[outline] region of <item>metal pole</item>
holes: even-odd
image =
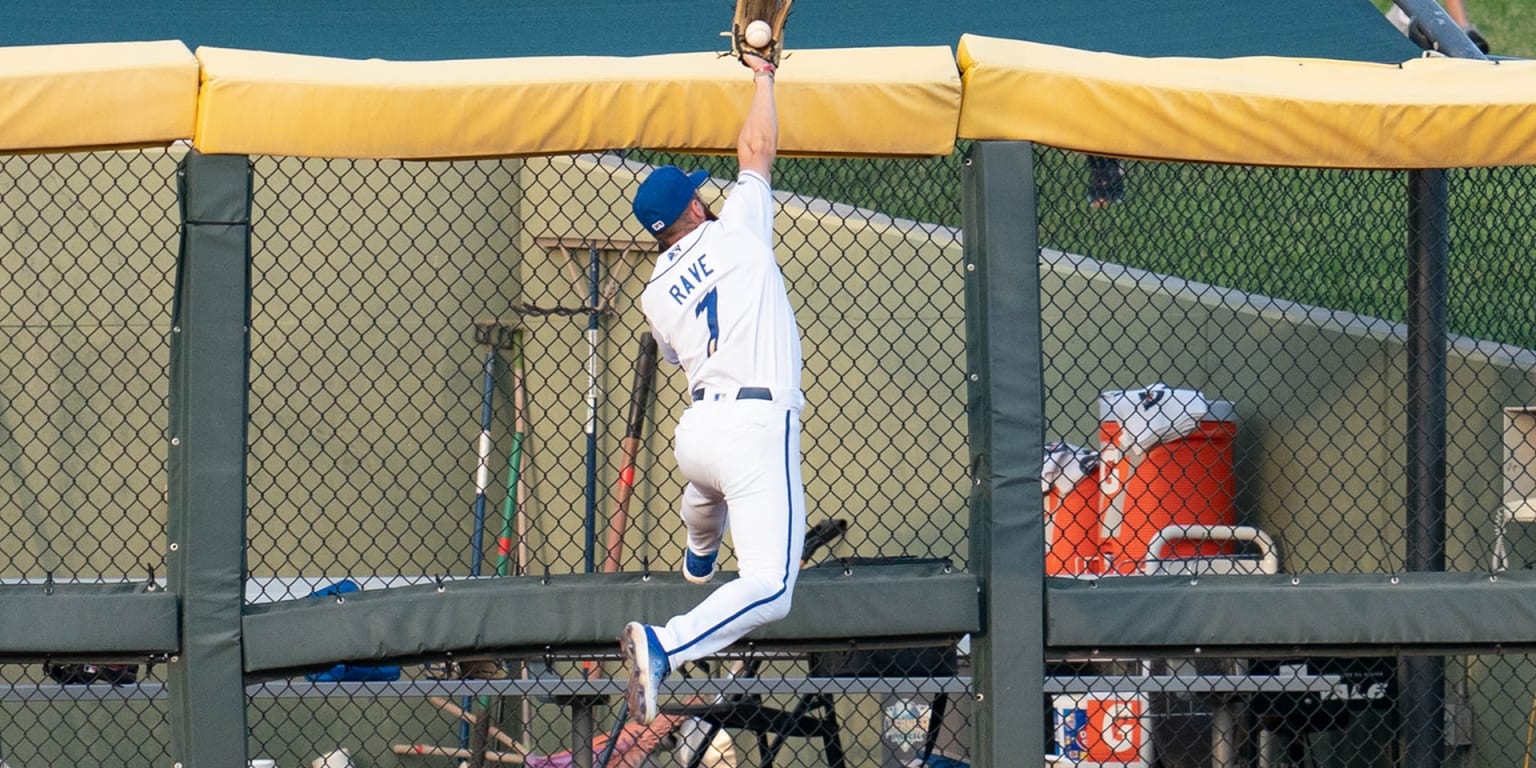
[[[595,697],[580,697],[571,704],[572,729],[571,734],[571,765],[575,768],[592,768],[594,759],[593,738],[595,731]]]
[[[1408,339],[1407,344],[1408,373],[1407,464],[1409,482],[1406,491],[1409,519],[1406,531],[1406,566],[1409,571],[1443,571],[1445,566],[1445,544],[1448,321],[1448,190],[1445,170],[1411,171],[1408,181],[1409,211]]]
[[[1409,17],[1414,28],[1423,34],[1433,45],[1435,49],[1449,57],[1479,59],[1487,59],[1455,21],[1433,0],[1393,0],[1395,5]]]
[[[1445,565],[1447,363],[1448,333],[1448,198],[1446,170],[1421,170],[1411,172],[1408,180],[1409,217],[1407,465],[1406,569],[1410,571],[1444,571]],[[1444,753],[1444,657],[1404,657],[1401,662],[1403,693],[1401,699],[1402,751],[1404,768],[1442,768]]]
[[[476,336],[483,349],[483,377],[480,430],[477,441],[477,466],[475,476],[475,495],[472,511],[470,577],[481,576],[484,551],[483,543],[488,489],[491,481],[490,461],[493,448],[492,430],[493,424],[493,401],[496,388],[497,327],[494,322],[475,325]],[[473,741],[470,725],[467,720],[459,723],[459,741],[461,749],[470,749]],[[465,712],[472,712],[474,700],[470,695],[463,695],[459,704]]]
[[[1447,171],[1440,169],[1410,171],[1408,181],[1408,294],[1407,516],[1405,528],[1406,570],[1441,572],[1445,567],[1446,470],[1449,231]],[[1402,764],[1404,768],[1441,768],[1444,759],[1445,657],[1403,657],[1400,663],[1400,711]],[[1462,30],[1434,0],[1394,0],[1435,48],[1450,57],[1487,60]]]

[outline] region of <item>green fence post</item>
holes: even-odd
[[[1038,252],[1032,145],[1025,142],[977,142],[966,157],[962,171],[968,375],[968,408],[971,476],[970,561],[981,586],[982,630],[972,640],[974,692],[972,764],[985,768],[1037,764],[1043,759],[1046,737],[1044,698],[1044,558],[1043,499],[1040,489],[1043,454],[1043,395]]]
[[[209,156],[190,150],[177,171],[182,222],[170,344],[167,563],[169,589],[180,598],[180,650],[169,665],[167,689],[174,764],[180,768],[226,768],[246,765],[247,739],[241,625],[244,585],[245,483],[252,168],[245,156]]]

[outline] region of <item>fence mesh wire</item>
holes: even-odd
[[[113,664],[0,664],[0,763],[15,768],[30,766],[90,765],[117,768],[170,765],[171,755],[162,666],[147,660],[118,660]]]
[[[1408,186],[1406,173],[1245,167],[1109,160],[1042,148],[1038,150],[1048,438],[1065,443],[1059,455],[1077,462],[1049,496],[1060,508],[1054,563],[1059,573],[1139,573],[1160,556],[1233,552],[1231,544],[1175,540],[1154,553],[1146,550],[1163,528],[1177,523],[1253,526],[1285,572],[1396,572],[1407,570],[1405,534],[1410,429]],[[1529,425],[1504,410],[1531,405],[1533,364],[1529,298],[1522,298],[1533,210],[1509,188],[1532,183],[1529,168],[1450,173],[1449,351],[1445,501],[1447,569],[1482,572],[1528,549],[1524,527],[1503,524],[1505,491],[1532,488],[1532,466],[1506,462],[1505,439],[1530,440]],[[1157,384],[1173,392],[1160,403],[1135,401],[1159,397]]]
[[[50,572],[60,581],[114,581],[143,578],[149,569],[163,570],[167,337],[178,222],[174,182],[175,158],[162,149],[131,152],[5,157],[0,167],[0,371],[0,580],[40,581]]]
[[[255,157],[247,510],[249,603],[296,599],[349,578],[370,591],[446,578],[509,578],[599,571],[643,319],[636,304],[653,249],[628,221],[628,193],[645,169],[664,162],[711,170],[705,198],[717,205],[729,188],[731,160],[632,152],[516,160],[416,163]],[[1408,206],[1406,174],[1120,161],[1036,148],[1047,437],[1047,566],[1051,575],[1087,578],[1189,572],[1394,573],[1406,569]],[[0,209],[0,484],[0,578],[9,583],[136,581],[164,568],[166,345],[176,254],[175,150],[4,158]],[[811,518],[851,521],[823,558],[940,558],[967,569],[965,382],[958,154],[931,160],[781,160],[776,169],[778,254],[806,341],[805,477]],[[1530,754],[1530,658],[1489,653],[1444,658],[1440,698],[1402,689],[1395,657],[1056,659],[1048,663],[1046,760],[1059,764],[1382,766],[1400,759],[1404,713],[1443,708],[1446,765],[1510,765]],[[966,653],[941,647],[721,657],[669,682],[665,728],[621,736],[619,753],[633,765],[730,764],[891,766],[966,760],[973,696]],[[249,754],[297,767],[344,748],[357,766],[484,764],[486,751],[531,765],[583,765],[614,718],[617,659],[550,655],[380,667],[359,659],[347,673],[377,681],[267,680],[248,688]],[[1466,572],[1531,567],[1536,489],[1536,311],[1530,300],[1531,169],[1451,171],[1446,568]],[[0,753],[9,765],[165,765],[168,739],[159,669],[142,658],[133,684],[65,685],[36,663],[4,666]],[[619,570],[677,570],[683,555],[670,436],[684,397],[681,374],[664,366],[655,384]]]
[[[1410,300],[1408,175],[1404,173],[1195,165],[1096,158],[1042,147],[1036,149],[1048,436],[1047,569],[1057,575],[1088,579],[1170,573],[1396,573],[1411,569],[1407,553]],[[1427,738],[1445,765],[1509,765],[1529,756],[1528,703],[1493,702],[1531,686],[1527,657],[1434,657],[1430,685],[1404,689],[1402,659],[1374,657],[1059,659],[1047,669],[1053,752],[1058,764],[1196,766],[1375,766],[1424,763],[1403,723],[1444,720],[1443,732]],[[1532,207],[1511,190],[1531,185],[1530,169],[1449,172],[1450,212],[1448,419],[1444,555],[1448,571],[1494,572],[1528,563],[1528,535],[1509,502],[1532,489],[1530,406],[1536,374],[1529,299],[1516,296],[1527,273]]]
[[[940,651],[923,655],[942,662],[934,667],[900,666],[911,679],[901,686],[872,678],[843,679],[830,674],[876,673],[875,669],[814,657],[808,670],[828,676],[806,679],[807,666],[799,659],[724,657],[684,669],[665,689],[663,711],[651,726],[629,724],[609,739],[621,690],[605,679],[582,682],[581,662],[548,658],[530,660],[536,671],[529,679],[447,680],[415,676],[363,695],[336,685],[284,681],[250,689],[251,754],[274,759],[281,765],[302,764],[344,750],[357,761],[375,765],[452,765],[457,760],[549,766],[592,765],[606,755],[611,766],[734,765],[826,766],[898,766],[923,756],[964,758],[969,740],[969,696],[952,651],[945,666]]]
[[[637,302],[652,262],[653,246],[627,219],[625,200],[641,164],[612,155],[501,162],[409,164],[385,162],[260,159],[257,163],[252,356],[250,557],[253,575],[291,577],[367,577],[386,587],[427,576],[589,572],[602,566],[593,544],[605,535],[643,320]],[[965,459],[958,239],[955,230],[854,208],[837,201],[786,191],[779,252],[806,337],[805,467],[811,519],[849,518],[844,551],[861,555],[964,558]],[[621,570],[679,568],[682,552],[675,507],[681,486],[671,458],[670,432],[686,395],[677,369],[662,367],[639,461],[640,477]],[[798,179],[878,198],[869,181],[891,182],[848,161],[789,162],[779,183],[792,189]],[[955,217],[954,189],[937,187],[930,200],[907,195],[906,206],[930,219]],[[730,172],[718,167],[709,194],[719,197]],[[275,598],[307,595],[305,586],[266,592]]]
[[[296,599],[345,578],[375,590],[426,579],[583,573],[606,567],[597,545],[605,539],[644,320],[637,305],[655,250],[628,220],[626,200],[638,174],[656,163],[704,164],[715,179],[704,191],[717,206],[734,172],[721,161],[636,153],[510,161],[415,163],[257,158],[255,168],[248,549],[253,601]],[[781,262],[806,340],[805,473],[811,520],[847,519],[852,525],[821,557],[942,558],[964,567],[967,489],[956,160],[913,162],[783,161],[777,170]],[[354,691],[325,682],[273,682],[251,695],[252,752],[288,763],[338,749],[416,765],[490,751],[583,760],[614,718],[616,659],[560,660],[537,658],[406,665],[382,690]],[[810,660],[726,660],[689,673],[707,688],[671,698],[686,710],[640,740],[666,765],[716,721],[715,751],[782,765],[881,765],[925,747],[934,696],[965,697],[952,657],[939,682],[908,690],[790,690],[778,681],[757,692],[729,680],[805,678]],[[680,373],[665,365],[657,376],[619,571],[680,569],[683,552],[670,433],[686,397]],[[916,168],[948,169],[947,180],[913,189],[894,180]],[[453,707],[495,724],[517,744],[460,723]],[[962,740],[934,723],[932,754],[955,753]],[[899,217],[851,203],[889,200],[890,189],[901,189]],[[464,685],[516,686],[513,695],[463,695]],[[950,732],[965,726],[965,708],[947,707]],[[624,765],[644,758],[629,748]]]

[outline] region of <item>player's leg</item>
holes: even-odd
[[[802,548],[806,516],[800,465],[800,427],[797,413],[767,404],[739,404],[719,410],[718,433],[723,437],[711,452],[696,454],[679,446],[679,464],[689,476],[709,477],[726,490],[730,529],[739,572],[738,578],[721,586],[695,608],[655,630],[673,665],[713,654],[764,623],[780,619],[789,611]]]
[[[684,571],[685,578],[692,583],[705,583],[710,581],[716,571],[716,561],[727,525],[728,511],[724,495],[715,490],[689,482],[683,490],[680,511],[687,535]]]
[[[627,624],[621,637],[621,649],[631,672],[626,698],[633,718],[640,723],[650,723],[657,714],[657,690],[670,671],[683,663],[715,653],[763,623],[781,618],[788,612],[802,547],[806,516],[800,466],[800,426],[797,412],[740,403],[720,408],[688,409],[674,434],[678,464],[690,485],[707,500],[722,487],[731,490],[725,499],[741,576],[719,587],[698,606],[658,627],[635,622]]]

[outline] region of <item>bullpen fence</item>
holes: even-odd
[[[1412,402],[1417,296],[1409,268],[1410,174],[1119,161],[1036,146],[1031,186],[1040,312],[998,332],[1042,343],[1042,502],[1044,575],[1081,585],[1174,575],[1184,578],[1399,574],[1417,569],[1424,521],[1403,510],[1439,510],[1444,571],[1510,583],[1536,559],[1529,498],[1536,497],[1535,195],[1528,167],[1449,172],[1443,505],[1413,490],[1411,440],[1425,412]],[[561,583],[567,578],[675,576],[683,554],[670,435],[686,400],[681,373],[663,364],[646,398],[634,400],[643,322],[637,302],[655,250],[628,218],[628,196],[647,169],[666,162],[711,170],[703,195],[718,209],[732,181],[730,159],[618,152],[530,159],[423,163],[251,157],[249,173],[249,275],[243,487],[243,612],[460,584]],[[973,677],[972,637],[848,643],[832,639],[743,647],[674,678],[661,727],[621,733],[612,765],[884,766],[972,761],[973,723],[1039,737],[1039,755],[1057,765],[1382,766],[1425,752],[1406,733],[1415,723],[1440,722],[1434,765],[1512,765],[1527,755],[1536,666],[1495,641],[1462,643],[1454,656],[1406,657],[1378,646],[1284,653],[1230,643],[1209,655],[1184,646],[1046,655],[1039,713],[996,710]],[[162,591],[181,536],[167,521],[172,362],[180,221],[176,184],[184,149],[6,157],[0,215],[0,417],[5,493],[0,502],[0,568],[8,588],[51,594],[55,585]],[[967,259],[960,188],[972,147],[928,160],[781,160],[776,168],[778,253],[805,340],[805,478],[810,520],[847,523],[807,564],[809,578],[897,566],[985,574],[975,533],[969,399],[978,362],[966,339]],[[590,764],[599,759],[623,681],[611,648],[552,642],[536,647],[430,646],[266,667],[245,677],[246,753],[282,765]],[[59,653],[7,651],[0,694],[0,754],[8,765],[169,765],[177,732],[204,714],[178,711],[177,652],[84,657],[60,630]],[[620,549],[608,554],[631,414],[644,414]],[[530,625],[562,626],[580,607],[529,614],[510,596],[489,613]],[[404,639],[452,630],[425,613],[387,633]],[[1235,628],[1274,610],[1261,600],[1217,622]],[[918,626],[938,606],[887,599]],[[247,646],[247,664],[281,654]],[[44,668],[43,660],[116,666]],[[614,635],[629,616],[605,615]]]
[[[638,302],[655,254],[652,242],[629,221],[626,199],[642,163],[607,156],[448,164],[260,159],[255,163],[249,553],[253,576],[369,576],[386,587],[414,577],[582,573],[609,567],[674,571],[681,567],[681,524],[674,510],[682,487],[670,454],[670,431],[687,398],[680,372],[664,364],[646,404],[636,486],[621,560],[605,564],[607,527],[631,405],[640,335],[647,330]],[[807,489],[812,519],[848,519],[852,527],[836,550],[858,555],[939,557],[964,567],[963,340],[956,332],[961,312],[956,232],[919,222],[956,216],[956,199],[935,194],[911,201],[919,218],[900,220],[789,192],[781,195],[784,269],[804,325]],[[824,161],[782,171],[779,183],[838,173],[837,164]],[[732,174],[718,166],[707,192],[715,206]]]

